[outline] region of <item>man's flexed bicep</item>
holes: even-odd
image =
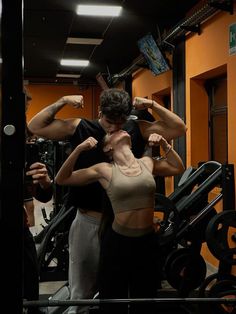
[[[153,122],[146,121],[142,120],[139,120],[138,122],[141,133],[143,137],[147,142],[149,138],[149,136],[153,133],[157,133],[163,136],[167,141],[171,141],[171,140],[179,137],[185,134],[184,127],[180,129],[176,128],[169,127],[164,121],[160,120]]]
[[[34,129],[34,134],[35,134],[41,137],[51,140],[65,140],[70,136],[74,134],[75,130],[81,119],[77,119],[73,118],[74,119],[54,119],[48,124],[42,127],[37,127],[37,124],[35,128],[30,128],[30,129],[32,133]]]
[[[67,104],[75,108],[83,108],[84,103],[83,100],[83,96],[79,95],[72,95],[70,96],[64,96],[54,103],[48,106],[35,115],[31,120],[28,125],[29,129],[32,133],[42,137],[54,140],[63,140],[72,135],[80,121],[80,119],[56,119],[55,117],[58,112]]]
[[[173,112],[160,105],[160,104],[153,100],[140,97],[135,97],[133,103],[134,109],[141,110],[145,109],[150,108],[158,115],[160,119],[154,122],[150,123],[146,121],[139,121],[139,125],[142,135],[146,141],[151,133],[157,133],[161,135],[168,141],[169,141],[178,137],[185,135],[186,131],[186,126],[183,120],[177,115]]]

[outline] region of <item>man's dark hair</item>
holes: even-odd
[[[121,89],[113,88],[111,88],[103,91],[100,96],[100,107],[101,113],[107,116],[110,120],[115,120],[113,121],[125,119],[129,116],[132,109],[131,99],[130,98],[129,94],[125,91]]]

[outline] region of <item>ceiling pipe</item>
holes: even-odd
[[[205,22],[211,17],[216,14],[219,10],[223,10],[229,12],[233,15],[233,0],[227,0],[223,1],[221,0],[215,1],[211,0],[209,1],[204,1],[201,7],[197,9],[193,12],[191,16],[187,17],[182,20],[167,33],[162,40],[160,44],[161,48],[166,48],[167,46],[173,50],[175,47],[174,43],[178,39],[182,37],[187,35],[188,33],[193,32],[200,34],[201,32],[200,25]],[[144,56],[140,55],[133,61],[131,65],[123,70],[119,73],[112,76],[112,83],[114,84],[118,81],[124,79],[128,75],[130,75],[142,67],[146,67],[145,64],[146,64]]]

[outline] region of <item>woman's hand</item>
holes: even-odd
[[[92,149],[95,148],[98,142],[95,138],[91,137],[88,138],[76,147],[81,151],[87,151]]]
[[[149,136],[148,141],[148,143],[150,147],[155,146],[161,146],[165,153],[169,152],[170,148],[171,150],[171,145],[167,142],[165,138],[159,134],[155,133],[153,133]]]

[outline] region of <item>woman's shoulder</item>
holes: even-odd
[[[153,160],[152,158],[148,156],[145,156],[139,159],[137,160],[142,163],[152,172],[153,166]]]
[[[98,175],[100,184],[104,187],[103,188],[107,189],[108,186],[111,180],[112,174],[112,165],[111,163],[103,162],[95,165],[94,166]]]
[[[143,156],[142,158],[136,159],[138,160],[145,163],[153,163],[153,161],[152,157],[148,156]]]
[[[112,169],[112,164],[107,162],[103,162],[96,164],[92,166],[92,167],[101,173],[103,173],[105,171]]]

